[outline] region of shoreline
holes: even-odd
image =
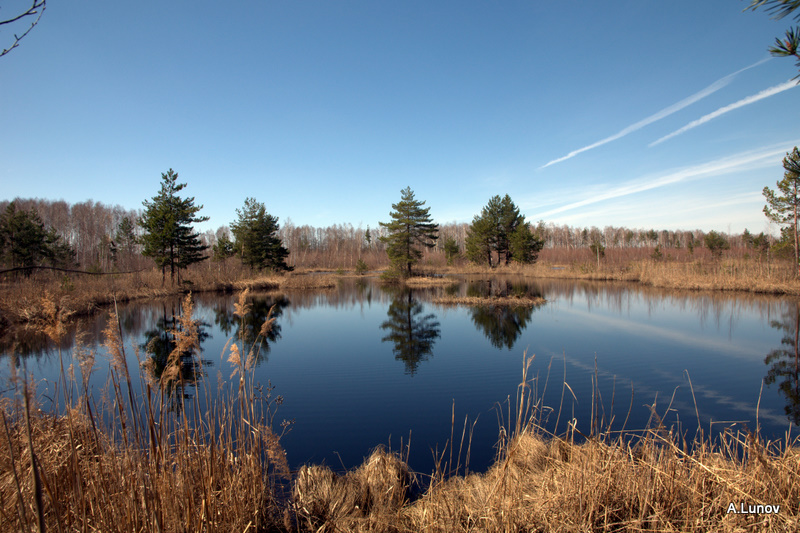
[[[498,443],[498,457],[485,471],[465,471],[459,446],[456,466],[447,462],[447,448],[442,453],[443,461],[431,475],[411,471],[402,453],[377,446],[357,467],[338,473],[326,465],[310,464],[290,472],[278,436],[269,426],[253,421],[248,414],[227,413],[222,429],[229,431],[243,421],[244,433],[233,432],[246,446],[235,446],[229,435],[215,436],[207,431],[216,421],[201,419],[200,429],[178,423],[163,438],[176,444],[166,446],[130,429],[121,433],[116,421],[96,426],[80,399],[69,415],[55,416],[32,409],[29,430],[22,414],[5,404],[7,423],[0,452],[0,494],[3,498],[3,524],[19,529],[21,515],[35,522],[36,484],[29,482],[32,475],[31,453],[36,453],[43,518],[49,530],[71,530],[79,524],[90,529],[150,530],[158,521],[164,531],[190,530],[237,531],[248,529],[291,532],[334,531],[418,531],[452,533],[542,530],[556,532],[620,530],[684,530],[733,533],[757,526],[759,531],[776,532],[800,528],[800,450],[795,442],[763,442],[759,436],[741,432],[687,443],[663,428],[650,428],[633,440],[604,433],[576,442],[577,434],[549,435],[536,424],[535,416],[520,419],[507,428],[508,441]],[[101,499],[119,511],[112,512],[87,503]],[[60,487],[55,493],[42,487]]]
[[[319,290],[334,287],[336,280],[379,276],[380,270],[362,276],[351,271],[319,272],[314,269],[300,269],[289,274],[271,275],[253,273],[239,269],[232,272],[213,272],[209,270],[188,271],[187,278],[179,285],[162,285],[160,273],[155,270],[143,273],[110,275],[102,277],[50,277],[36,280],[4,281],[0,285],[0,331],[11,327],[40,322],[47,318],[42,301],[47,299],[65,316],[85,316],[118,302],[176,296],[190,292],[230,293],[247,289],[256,290]],[[419,275],[401,282],[411,288],[444,286],[456,283],[459,277],[476,275],[489,276],[520,276],[532,279],[553,279],[624,282],[671,290],[737,292],[784,296],[800,296],[800,281],[782,264],[766,266],[755,261],[685,262],[644,260],[632,262],[623,267],[610,267],[584,263],[563,265],[540,262],[532,265],[511,264],[492,268],[471,265],[434,267],[423,266],[418,269]]]

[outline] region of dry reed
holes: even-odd
[[[455,296],[444,295],[430,299],[432,303],[442,305],[490,306],[501,307],[528,306],[537,306],[546,303],[545,299],[540,297],[508,296],[479,297],[471,296],[459,297]]]
[[[448,277],[437,277],[419,276],[417,277],[411,277],[403,280],[404,284],[411,287],[425,287],[446,286],[459,283],[459,279]]]
[[[97,399],[84,383],[73,397],[74,374],[62,370],[59,392],[63,407],[60,417],[37,409],[27,374],[16,378],[16,395],[3,401],[0,455],[0,530],[111,531],[277,531],[352,532],[663,531],[791,531],[800,529],[800,456],[793,442],[764,442],[757,434],[726,432],[714,440],[707,438],[690,443],[659,425],[634,436],[617,436],[597,430],[578,442],[574,420],[565,435],[548,435],[539,423],[547,409],[541,404],[537,380],[529,378],[532,358],[523,358],[522,380],[501,424],[504,436],[496,462],[487,472],[459,475],[460,466],[453,467],[454,438],[439,458],[437,471],[422,494],[403,457],[379,447],[358,468],[340,475],[323,466],[305,466],[294,476],[291,499],[282,498],[281,485],[290,471],[272,424],[276,398],[257,399],[251,371],[259,340],[247,343],[244,336],[230,341],[222,355],[234,368],[239,387],[202,406],[197,394],[188,403],[180,393],[181,411],[169,411],[169,393],[182,385],[182,373],[169,372],[170,379],[132,384],[121,337],[113,321],[105,333],[111,360],[109,395]],[[188,296],[174,332],[177,354],[195,351],[191,300]],[[55,301],[41,304],[50,313],[49,332],[58,338],[63,318]],[[243,291],[234,306],[240,319],[248,312],[248,291]],[[91,372],[93,354],[76,353],[81,373]],[[259,333],[266,335],[275,322],[268,316]],[[467,425],[456,454],[460,465]],[[761,513],[729,512],[754,509]]]
[[[70,387],[62,371],[62,416],[31,409],[32,417],[21,417],[19,401],[5,401],[0,451],[0,530],[29,530],[39,514],[43,522],[38,530],[71,531],[264,531],[280,527],[284,518],[278,503],[280,479],[290,476],[285,456],[271,425],[275,399],[257,397],[245,367],[241,368],[240,388],[202,406],[197,395],[188,403],[182,392],[182,373],[173,369],[181,364],[179,354],[194,353],[197,342],[196,322],[192,319],[192,300],[187,296],[174,334],[176,339],[169,365],[158,382],[141,381],[138,395],[133,389],[117,323],[112,320],[106,332],[106,343],[111,359],[109,395],[97,400],[87,388],[77,399],[66,393]],[[180,411],[170,411],[170,400],[181,403]],[[272,327],[269,318],[262,331]],[[235,364],[232,351],[227,357]]]
[[[295,501],[308,531],[360,531],[489,532],[528,531],[570,532],[579,531],[695,531],[699,532],[796,531],[800,525],[800,454],[791,442],[764,444],[755,434],[725,433],[715,442],[700,439],[690,448],[675,435],[657,426],[637,438],[626,439],[598,433],[578,444],[574,439],[574,429],[562,437],[550,436],[537,424],[545,408],[535,399],[536,389],[527,378],[531,358],[523,364],[523,379],[514,404],[513,426],[507,429],[510,436],[493,466],[485,473],[446,477],[441,468],[421,497],[400,507],[390,502],[378,509],[363,506],[364,482],[359,473],[365,466],[339,477],[321,467],[305,467],[295,482]],[[391,493],[402,494],[404,489],[394,486]],[[391,468],[385,478],[396,479]],[[762,513],[741,513],[752,508]]]

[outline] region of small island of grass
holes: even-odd
[[[431,299],[432,303],[446,305],[486,306],[508,306],[512,307],[517,306],[538,306],[547,302],[543,297],[515,296],[488,296],[484,297],[468,296],[442,296]]]

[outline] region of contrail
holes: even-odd
[[[607,200],[626,196],[658,188],[693,179],[698,179],[756,168],[760,168],[775,164],[785,152],[798,143],[796,141],[791,143],[769,146],[758,150],[745,152],[691,167],[680,169],[659,177],[646,177],[625,183],[599,194],[593,194],[589,198],[571,203],[539,214],[538,216],[542,218]]]
[[[797,82],[792,79],[784,83],[764,90],[754,95],[747,97],[729,105],[723,107],[696,120],[673,132],[647,145],[650,147],[654,146],[703,124],[728,112],[733,110],[753,103],[797,86]]]
[[[735,76],[747,70],[755,67],[771,59],[768,57],[724,77],[720,79],[698,92],[640,121],[625,128],[618,133],[587,146],[571,152],[565,156],[551,161],[539,168],[542,169],[557,163],[562,162],[584,152],[621,138],[654,122],[672,114],[713,93],[724,87],[732,81]]]

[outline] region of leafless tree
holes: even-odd
[[[0,20],[0,26],[10,25],[23,19],[30,23],[22,34],[14,34],[14,40],[10,47],[3,49],[0,53],[0,57],[5,55],[18,46],[21,40],[28,35],[33,28],[38,24],[46,8],[46,0],[32,0],[31,6],[26,11],[17,14],[7,19]]]

